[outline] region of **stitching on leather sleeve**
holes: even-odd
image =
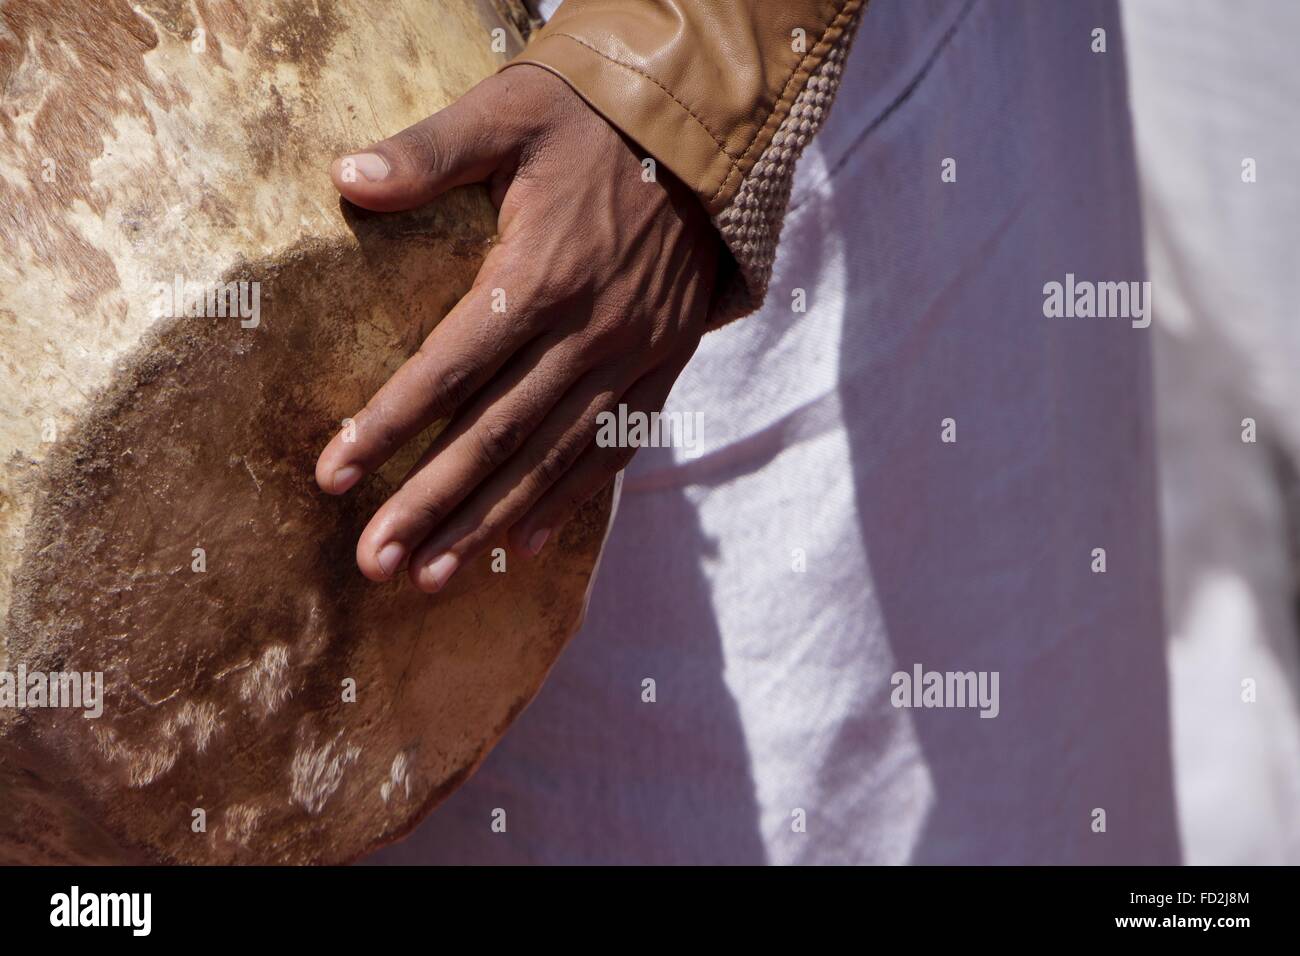
[[[639,69],[615,59],[576,36],[561,32],[553,32],[547,36],[566,38],[575,42],[611,63],[645,78],[649,80],[662,90],[693,119],[709,136],[721,152],[729,160],[729,165],[734,169],[736,161],[722,141],[694,111],[674,94],[669,88],[653,76]]]
[[[809,52],[795,64],[774,106],[763,125],[757,129],[744,152],[731,162],[731,170],[708,199],[710,206],[729,184],[733,176],[760,141],[768,128],[780,124],[780,116],[783,107],[788,108],[793,103],[794,97],[790,95],[792,86],[802,73],[806,82],[815,71],[815,67],[807,70],[808,63],[819,63],[834,44],[826,39],[833,29],[841,29],[853,20],[854,12],[854,0],[844,0],[837,15],[826,27],[818,41]]]

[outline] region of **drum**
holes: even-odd
[[[37,0],[0,6],[0,363],[0,622],[0,862],[316,863],[348,861],[402,835],[468,777],[529,701],[580,622],[609,519],[612,491],[591,502],[534,562],[494,549],[431,597],[400,581],[376,586],[356,571],[352,550],[365,523],[427,443],[433,430],[356,491],[338,499],[320,493],[312,480],[315,455],[467,290],[493,237],[495,215],[482,188],[465,188],[408,215],[370,215],[341,203],[326,174],[330,158],[387,136],[452,101],[518,49],[529,20],[515,0],[136,0]]]

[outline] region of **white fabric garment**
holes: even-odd
[[[1224,3],[1219,0],[1140,0],[1123,4],[1151,276],[1159,303],[1155,342],[1157,412],[1176,774],[1180,826],[1188,862],[1215,864],[1300,864],[1300,678],[1292,540],[1294,515],[1281,476],[1300,474],[1300,320],[1294,283],[1300,272],[1300,131],[1295,115],[1300,89],[1294,46],[1300,31],[1300,5],[1291,0]],[[1241,441],[1245,418],[1255,419],[1257,442]],[[1254,183],[1242,182],[1245,160],[1254,161]],[[1254,681],[1254,701],[1243,701],[1243,680]]]
[[[475,776],[406,841],[375,856],[384,862],[1173,863],[1180,859],[1172,782],[1151,414],[1150,333],[1124,318],[1045,318],[1043,287],[1053,280],[1140,281],[1145,278],[1119,16],[1112,0],[1044,4],[1006,0],[872,0],[828,126],[802,161],[767,306],[707,338],[671,395],[669,411],[704,413],[704,454],[645,448],[631,466],[586,623],[537,699]],[[984,720],[974,708],[895,708],[891,675],[923,670],[998,672],[998,716]],[[1106,30],[1106,52],[1093,52],[1093,29]],[[945,158],[956,159],[956,182],[942,181]],[[495,809],[506,810],[506,832],[493,831]],[[943,442],[944,420],[952,419],[957,441]]]

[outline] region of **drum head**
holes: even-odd
[[[610,515],[612,493],[597,496],[532,562],[497,550],[469,564],[436,597],[419,593],[405,580],[370,584],[354,566],[357,535],[433,436],[430,431],[345,497],[325,496],[313,482],[315,456],[469,288],[490,242],[495,215],[482,187],[455,190],[421,211],[370,216],[341,205],[326,173],[331,157],[397,131],[442,107],[506,60],[492,38],[526,19],[517,0],[375,0],[271,1],[252,5],[198,4],[198,14],[158,3],[50,4],[0,18],[0,78],[6,79],[6,120],[0,127],[0,166],[26,172],[0,181],[6,256],[0,258],[0,458],[0,672],[72,676],[103,693],[86,707],[0,706],[0,862],[344,862],[399,837],[467,777],[527,704],[579,623]],[[257,317],[149,311],[172,278],[257,296]]]
[[[162,325],[48,462],[11,613],[10,659],[31,671],[103,673],[102,716],[89,718],[77,709],[32,709],[6,742],[24,751],[34,776],[102,833],[111,855],[190,862],[330,862],[348,860],[401,835],[466,778],[533,696],[580,619],[609,514],[609,493],[585,508],[535,561],[496,549],[467,566],[440,595],[424,595],[404,580],[372,584],[355,569],[354,546],[361,529],[432,436],[428,433],[351,494],[337,498],[320,493],[313,480],[314,459],[344,417],[358,410],[468,286],[483,252],[453,201],[412,214],[356,220],[357,242],[307,243],[271,260],[244,264],[224,281],[260,281],[260,326],[245,329],[237,318],[181,318]],[[27,833],[50,834],[35,808]],[[429,261],[438,261],[440,282],[427,282]],[[76,857],[77,846],[44,848]]]

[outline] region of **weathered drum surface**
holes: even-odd
[[[332,156],[380,139],[445,105],[504,62],[500,39],[518,48],[519,4],[468,0],[0,0],[0,399],[0,619],[4,625],[0,670],[8,674],[103,673],[102,712],[0,701],[0,862],[343,862],[400,836],[469,775],[533,695],[580,620],[610,513],[609,494],[588,506],[536,562],[508,560],[502,573],[487,555],[432,598],[403,581],[377,586],[362,578],[352,560],[356,535],[426,442],[342,499],[320,494],[312,480],[315,457],[345,417],[357,411],[467,289],[491,240],[495,217],[483,191],[465,188],[413,214],[372,216],[341,205],[325,171]],[[159,287],[174,283],[245,283],[259,294],[257,318],[161,315]]]

